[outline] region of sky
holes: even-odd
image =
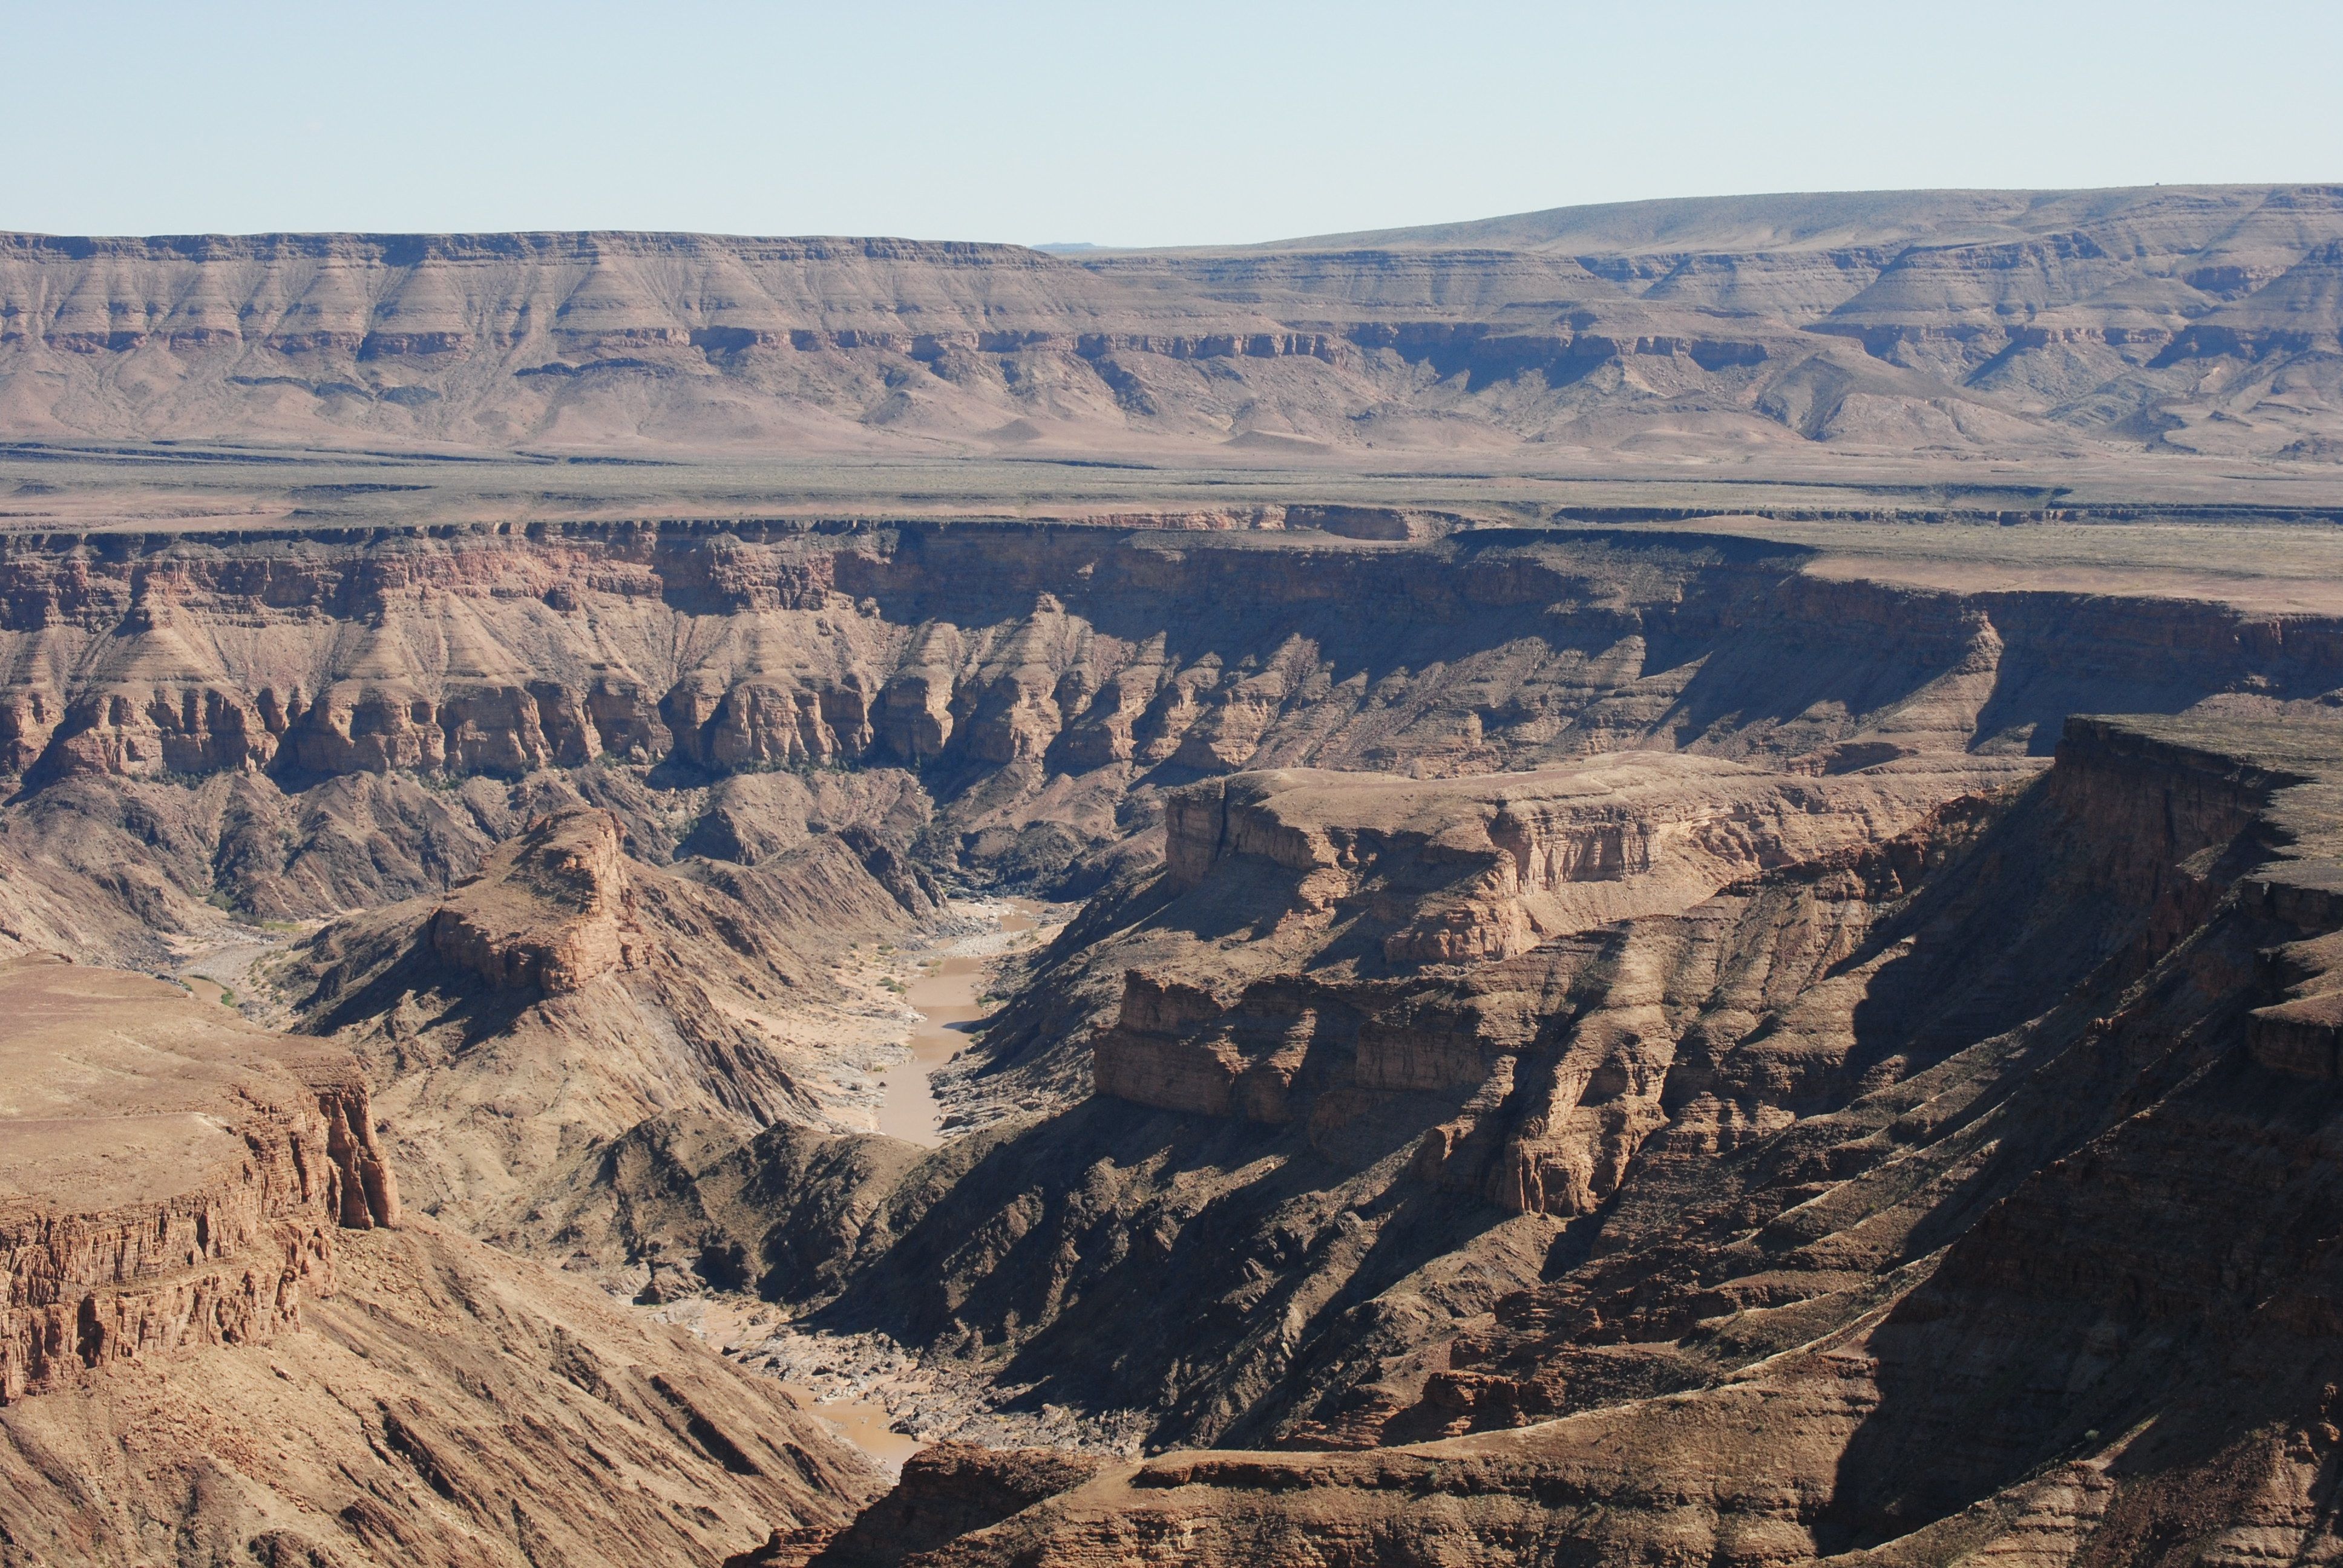
[[[0,0],[0,228],[65,234],[629,228],[1155,246],[1222,244],[1459,220],[1592,202],[1797,190],[2343,181],[2343,4],[946,4],[509,3],[107,4],[101,0]]]

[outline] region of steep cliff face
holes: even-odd
[[[1876,901],[1849,951],[1777,996],[1737,1047],[1681,1053],[1660,1102],[1674,1113],[1604,1207],[1564,1232],[1540,1281],[1445,1339],[1392,1357],[1287,1433],[1304,1446],[1376,1446],[1373,1453],[1180,1453],[1113,1473],[939,1553],[952,1563],[1363,1561],[1419,1563],[1631,1562],[1682,1551],[1718,1563],[1795,1563],[1854,1551],[1865,1562],[2202,1560],[2269,1550],[2317,1558],[2335,1549],[2322,1490],[2331,1463],[2333,1322],[2343,1289],[2324,1236],[2337,1106],[2326,1081],[2266,1056],[2254,1020],[2289,988],[2319,993],[2336,922],[2338,738],[2328,726],[2077,720],[2047,778],[1922,855],[1896,843],[1827,872],[1775,873],[1685,914],[1629,922],[1622,936],[1735,923],[1747,954],[1751,909],[1768,901]],[[1716,965],[1661,1004],[1711,1029],[1757,1000],[1749,977]],[[1836,1038],[1855,1078],[1784,1079]],[[1745,1116],[1735,1125],[1700,1104],[1736,1097]],[[1745,1120],[1753,1102],[1789,1112],[1770,1126]]]
[[[2261,700],[2313,697],[2343,684],[2343,637],[2318,617],[2247,615],[2202,602],[1901,589],[1802,575],[1799,552],[1724,540],[1476,532],[1409,544],[1347,540],[1310,528],[1192,534],[1100,528],[959,525],[820,531],[745,525],[719,528],[584,528],[370,539],[14,538],[4,551],[9,751],[35,811],[121,815],[106,779],[166,786],[137,815],[190,815],[186,886],[270,917],[314,915],[408,894],[467,871],[517,810],[513,787],[544,776],[623,812],[642,842],[682,838],[654,819],[661,790],[770,769],[850,769],[940,797],[930,854],[1016,877],[1099,878],[1082,858],[1148,827],[1159,785],[1195,774],[1294,765],[1449,774],[1520,769],[1588,753],[1661,746],[1831,772],[1927,749],[2044,749],[2076,709],[2173,710],[2223,692]],[[364,813],[407,850],[316,864],[317,829]],[[436,798],[396,779],[506,781],[506,799]]]
[[[245,1026],[163,981],[22,958],[0,968],[0,990],[11,1024],[5,1048],[10,1104],[0,1248],[8,1280],[0,1311],[0,1403],[75,1385],[85,1374],[209,1345],[257,1342],[299,1326],[304,1295],[332,1290],[336,1230],[397,1225],[399,1196],[377,1140],[366,1082],[346,1054],[295,1045]]]
[[[1274,1121],[1315,1115],[1311,1104],[1326,1092],[1475,1091],[1530,1042],[1566,982],[1550,976],[1512,1007],[1486,1000],[1459,1008],[1447,997],[1456,970],[1509,960],[1559,939],[1644,916],[1690,909],[1725,887],[1790,865],[1845,861],[2031,773],[2027,760],[1910,762],[1825,779],[1772,773],[1706,759],[1632,753],[1565,769],[1431,784],[1301,771],[1242,775],[1174,793],[1167,815],[1166,881],[1177,896],[1146,920],[1085,955],[1094,969],[1128,968],[1120,1014],[1091,1043],[1098,1092],[1168,1109]],[[1543,1117],[1560,1141],[1589,1080],[1609,1080],[1610,1121],[1630,1112],[1616,1101],[1654,1093],[1666,1070],[1614,1041],[1615,1061],[1592,1044]],[[1611,1171],[1593,1188],[1555,1176],[1562,1212],[1593,1206],[1634,1146],[1614,1129],[1602,1153],[1557,1158]],[[1508,1188],[1514,1207],[1546,1208],[1541,1181]],[[1240,942],[1205,935],[1242,928]]]
[[[261,1030],[168,981],[43,959],[0,964],[0,1561],[14,1565],[156,1562],[530,1565],[557,1560],[713,1563],[779,1529],[837,1527],[876,1489],[876,1473],[768,1382],[742,1376],[680,1335],[628,1322],[596,1293],[402,1213],[365,1080],[346,1050]]]
[[[2333,187],[2161,187],[2095,193],[1874,193],[1843,203],[1795,196],[1578,209],[1462,226],[1237,250],[1060,257],[1002,246],[629,234],[207,236],[170,240],[0,236],[0,404],[19,433],[459,443],[880,450],[1286,448],[1308,453],[1564,443],[1584,449],[1742,450],[1756,446],[2056,452],[2095,437],[2158,449],[2273,453],[2334,440],[2337,253],[2343,204]]]

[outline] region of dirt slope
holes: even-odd
[[[593,1290],[405,1214],[357,1065],[335,1048],[257,1030],[216,1002],[161,980],[38,959],[0,966],[0,1258],[7,1266],[0,1360],[0,1560],[12,1564],[495,1564],[716,1562],[781,1528],[840,1523],[878,1487],[874,1471],[769,1382],[740,1374],[680,1333],[641,1322]]]

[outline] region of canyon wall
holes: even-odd
[[[0,236],[0,413],[24,436],[256,436],[330,445],[382,439],[473,445],[974,451],[1223,447],[1306,455],[1372,448],[1739,451],[1807,446],[2053,453],[2102,441],[2147,449],[2332,457],[2336,437],[2335,289],[2343,205],[2334,187],[2175,187],[2092,193],[1875,193],[1849,201],[1795,196],[1577,209],[1469,226],[1233,250],[1054,256],[999,245],[629,234],[201,236],[142,239]]]
[[[166,980],[44,958],[0,965],[0,1562],[374,1563],[516,1568],[554,1561],[718,1562],[779,1531],[836,1529],[880,1488],[876,1471],[768,1381],[739,1374],[678,1332],[632,1322],[598,1293],[403,1211],[376,1103],[347,1050],[255,1028],[216,1000]]]
[[[2072,723],[2050,772],[2010,795],[1865,851],[1764,874],[1681,913],[1640,918],[1604,934],[1619,966],[1594,995],[1548,1009],[1567,1033],[1690,1024],[1657,1101],[1663,1119],[1603,1208],[1557,1232],[1523,1282],[1443,1332],[1393,1333],[1401,1303],[1329,1324],[1291,1368],[1253,1386],[1285,1421],[1242,1428],[1282,1451],[1178,1452],[1118,1469],[936,1553],[950,1563],[1307,1560],[1414,1563],[1643,1562],[1686,1552],[1717,1563],[2226,1560],[2258,1552],[2328,1553],[2338,1279],[2324,1232],[2338,1105],[2321,1064],[2270,1059],[2255,1021],[2289,993],[2326,994],[2335,949],[2342,739],[2335,725],[2091,719]],[[1251,1251],[1269,1303],[1296,1282],[1293,1239]],[[1498,989],[1503,960],[1453,974],[1450,992]],[[1541,1100],[1506,1091],[1472,1109],[1497,1124]],[[1386,1247],[1404,1233],[1379,1204],[1353,1213]],[[1635,947],[1674,961],[1621,993]],[[1472,1133],[1414,1174],[1438,1183]],[[1327,1397],[1309,1412],[1292,1395],[1315,1380]],[[1160,1210],[1136,1206],[1134,1229],[1164,1226]],[[1567,941],[1538,960],[1567,967]]]
[[[719,1160],[675,1151],[613,1181],[648,1234],[729,1252],[760,1292],[814,1308],[812,1325],[883,1332],[1040,1401],[1143,1422],[1148,1445],[1405,1450],[1356,1471],[1286,1453],[1226,1523],[1207,1493],[1112,1503],[1114,1551],[1275,1525],[1282,1552],[1328,1551],[1316,1531],[1367,1530],[1402,1560],[1523,1561],[1501,1513],[1454,1524],[1446,1548],[1413,1541],[1451,1503],[1344,1498],[1418,1472],[1411,1443],[1582,1418],[1604,1442],[1668,1396],[1718,1391],[1638,1436],[1626,1466],[1725,1464],[1713,1421],[1753,1467],[1746,1498],[1696,1506],[1684,1525],[1724,1552],[1791,1560],[1890,1528],[1828,1480],[1871,1408],[1861,1392],[1805,1411],[1805,1384],[1750,1407],[1765,1433],[1722,1413],[1776,1359],[1808,1347],[1815,1377],[1840,1378],[1841,1353],[2014,1194],[2125,1130],[2142,1103],[2182,1105],[2211,1060],[2250,1117],[2323,1119],[2324,1060],[2266,1061],[2258,1018],[2333,988],[2336,725],[2199,719],[2075,719],[2048,770],[1845,775],[1845,822],[1821,819],[1810,855],[1680,890],[1669,906],[1563,932],[1512,955],[1392,960],[1379,936],[1480,874],[1455,809],[1491,790],[1553,792],[1537,776],[1428,786],[1363,778],[1347,798],[1312,776],[1216,781],[1308,821],[1288,839],[1222,852],[1192,887],[1176,871],[1100,900],[1031,970],[1014,1012],[1111,977],[1100,1075],[1215,1060],[1255,1041],[1300,1063],[1275,1095],[1169,1093],[1200,1078],[1163,1069],[1049,1116],[1013,1116],[924,1158],[779,1131]],[[2028,1406],[1961,1429],[2026,1435],[2006,1471],[1973,1473],[1964,1508],[2099,1421],[2039,1419]],[[1667,1513],[1600,1483],[1584,1504],[1614,1517],[1604,1559],[1628,1560]],[[2135,1389],[2196,1400],[2194,1352],[2144,1339]],[[1529,1442],[1505,1461],[1538,1496],[1575,1497],[1574,1460]],[[2120,1186],[2098,1196],[2107,1246],[2122,1252],[2139,1227]],[[1382,843],[1340,873],[1294,847]],[[1886,1487],[1926,1473],[1938,1439],[1915,1440]],[[1800,1545],[1755,1524],[1795,1494]],[[1051,1562],[1090,1536],[1012,1533]],[[1436,1497],[1480,1496],[1493,1483],[1466,1466]],[[2221,1133],[2188,1159],[2211,1180]],[[2159,1266],[2110,1254],[2109,1278]],[[2087,1323],[2040,1338],[2072,1350]],[[2250,1222],[2275,1250],[2286,1221]],[[2241,1191],[2213,1205],[2241,1224]]]
[[[1626,1561],[1675,1532],[1715,1562],[1783,1562],[1957,1528],[2100,1529],[2036,1484],[2059,1465],[2077,1494],[2162,1517],[2202,1468],[2118,1436],[2168,1411],[2233,1444],[2312,1442],[2269,1368],[2323,1364],[2324,1277],[2272,1293],[2317,1209],[2337,1038],[2335,718],[2343,627],[2191,599],[1909,588],[1816,574],[1801,550],[1714,536],[1521,528],[1292,507],[1206,528],[1020,523],[549,525],[333,533],[13,535],[0,552],[12,796],[0,819],[0,941],[167,963],[233,941],[275,946],[252,998],[372,1071],[364,1109],[301,1081],[280,1157],[196,1118],[155,1125],[276,1192],[320,1138],[307,1206],[250,1221],[138,1211],[196,1282],[166,1301],[27,1319],[24,1412],[91,1435],[78,1381],[141,1333],[248,1401],[256,1347],[329,1395],[374,1503],[272,1470],[301,1539],[447,1544],[474,1530],[526,1560],[551,1535],[522,1469],[578,1480],[568,1442],[490,1432],[468,1378],[667,1477],[608,1504],[625,1540],[691,1558],[822,1549],[867,1491],[774,1392],[629,1337],[582,1281],[558,1285],[478,1237],[645,1293],[754,1291],[809,1332],[880,1332],[1021,1407],[1072,1411],[1144,1446],[1263,1445],[1115,1468],[941,1549],[969,1562],[1290,1553],[1509,1561],[1572,1541]],[[930,1151],[850,1131],[890,1043],[840,954],[937,921],[942,876],[1092,895],[1061,933],[994,981],[1017,993],[940,1081],[973,1131]],[[2031,1324],[2025,1391],[1976,1374],[2005,1314]],[[344,1344],[399,1345],[420,1384],[348,1380]],[[2236,1413],[2220,1413],[2215,1323],[2243,1320]],[[2233,1280],[2189,1261],[2225,1227],[2251,1252]],[[48,1487],[5,1451],[0,1478],[38,1509]],[[345,1229],[387,1216],[388,1167],[405,1184],[399,1231]],[[441,1316],[482,1344],[423,1357]],[[573,1338],[639,1349],[579,1363],[545,1314]],[[2270,1460],[2254,1485],[2308,1487],[2295,1459]],[[1681,1508],[1633,1490],[1651,1476],[1686,1476]]]
[[[2318,616],[2242,613],[2207,601],[1922,590],[1802,576],[1798,550],[1719,538],[1489,529],[1394,549],[1310,530],[1183,536],[1069,525],[713,525],[445,528],[401,536],[14,536],[0,545],[0,639],[8,658],[0,763],[26,782],[259,772],[297,785],[355,772],[514,776],[542,769],[674,760],[716,774],[777,767],[1037,764],[1052,774],[1169,763],[1202,771],[1294,764],[1482,771],[1654,741],[1828,769],[1849,759],[1828,749],[1860,738],[1875,761],[1901,749],[2048,747],[2039,727],[2082,705],[2158,708],[2231,690],[2309,697],[2343,680],[2343,629]]]
[[[1159,853],[1162,790],[1201,776],[1289,766],[1441,775],[1520,769],[1623,749],[1669,749],[1825,775],[1941,750],[2043,752],[2074,710],[2176,711],[2207,700],[2271,709],[2343,688],[2343,640],[2331,618],[2180,599],[1914,588],[1808,574],[1797,549],[1712,536],[1477,528],[1413,540],[1353,539],[1274,516],[1217,531],[1011,523],[480,526],[361,533],[10,535],[0,547],[0,756],[25,831],[1,839],[0,936],[152,966],[226,908],[276,920],[329,917],[443,890],[538,814],[588,806],[618,811],[642,856],[757,859],[823,829],[867,827],[938,869],[1083,893]]]
[[[6,1173],[0,1177],[0,1261],[7,1280],[0,1304],[0,1404],[78,1384],[89,1373],[211,1345],[257,1342],[299,1326],[304,1296],[332,1292],[337,1230],[397,1225],[400,1208],[397,1185],[377,1141],[366,1081],[347,1054],[278,1041],[223,1017],[205,1018],[185,993],[155,980],[19,959],[0,971],[12,1028],[6,1051],[11,1073],[49,1078],[31,1097],[44,1114],[11,1122]],[[156,1070],[109,1035],[84,1038],[93,1020],[121,1010],[146,1014],[150,1041],[168,1041],[159,1084],[140,1091]],[[127,1181],[107,1146],[109,1118],[126,1114],[130,1148],[153,1166]],[[94,1097],[75,1083],[86,1077],[99,1085]],[[64,1050],[70,1071],[51,1059]]]

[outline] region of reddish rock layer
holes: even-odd
[[[1537,1039],[1550,1005],[1528,999],[1460,1008],[1433,1000],[1454,982],[1417,974],[1504,962],[1547,942],[1622,920],[1692,909],[1723,889],[1792,865],[1840,866],[2035,771],[2027,759],[1919,759],[1831,779],[1765,772],[1708,759],[1640,753],[1536,772],[1432,783],[1298,770],[1242,775],[1175,791],[1167,803],[1167,886],[1180,896],[1152,924],[1201,930],[1247,921],[1244,939],[1176,946],[1127,977],[1119,1017],[1092,1041],[1098,1092],[1169,1110],[1285,1121],[1337,1084],[1365,1092],[1488,1090]],[[1498,1179],[1502,1201],[1515,1209],[1582,1212],[1613,1186],[1637,1138],[1619,1127],[1568,1132],[1581,1095],[1613,1103],[1604,1123],[1655,1092],[1665,1064],[1636,1060],[1632,1042],[1614,1040],[1561,1074],[1535,1139],[1602,1144],[1603,1152],[1551,1155],[1577,1175]],[[1446,1158],[1427,1142],[1429,1169]]]
[[[277,1040],[159,980],[19,960],[0,970],[0,1010],[14,1020],[4,1065],[24,1111],[11,1118],[0,1188],[0,1403],[74,1384],[84,1373],[212,1344],[255,1342],[299,1325],[303,1297],[333,1290],[334,1231],[397,1224],[397,1189],[377,1142],[366,1085],[348,1057]],[[118,1130],[127,1147],[106,1147]]]

